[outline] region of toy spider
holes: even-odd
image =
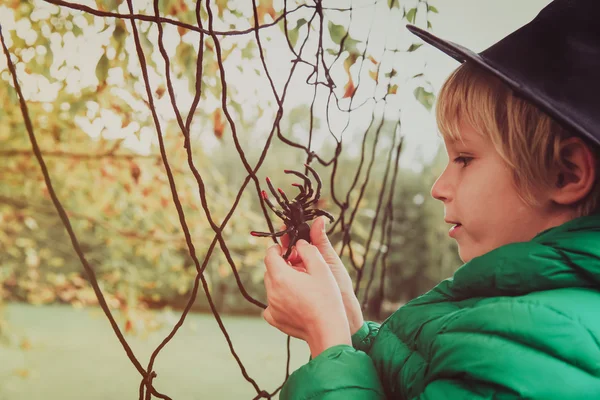
[[[309,208],[319,200],[322,184],[319,176],[315,170],[306,164],[304,164],[309,171],[313,174],[317,183],[316,191],[313,192],[311,181],[308,176],[297,171],[289,170],[283,170],[287,174],[293,174],[303,179],[307,187],[305,192],[304,186],[296,183],[291,185],[298,187],[300,193],[290,202],[281,188],[277,190],[283,199],[280,199],[275,190],[269,178],[266,178],[267,184],[271,192],[283,210],[279,210],[273,205],[269,199],[266,191],[261,191],[262,197],[267,204],[275,213],[280,218],[285,222],[286,229],[282,231],[274,233],[252,231],[251,235],[258,237],[280,237],[286,234],[289,236],[289,243],[288,248],[283,257],[286,259],[289,257],[292,248],[299,239],[303,239],[310,243],[310,228],[307,222],[312,220],[318,216],[326,216],[332,223],[334,220],[333,216],[327,212],[319,209]]]

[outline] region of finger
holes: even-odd
[[[291,265],[296,265],[302,262],[302,260],[299,256],[295,247],[294,247],[291,252],[290,255],[287,260]],[[287,248],[283,249],[286,250],[287,250]]]
[[[267,251],[265,256],[264,261],[267,271],[273,279],[277,279],[285,273],[285,272],[290,270],[289,266],[285,260],[282,256],[282,248],[278,245],[272,245]]]
[[[304,266],[309,274],[313,274],[314,273],[319,274],[323,271],[330,272],[328,265],[319,251],[315,246],[311,245],[302,239],[297,242],[296,247],[297,251],[303,262]]]
[[[326,217],[321,216],[315,220],[311,227],[310,231],[310,235],[312,244],[318,247],[327,246],[331,246],[331,245],[326,232]]]
[[[263,311],[262,315],[266,322],[270,325],[276,328],[282,332],[293,337],[304,340],[304,332],[298,328],[294,328],[285,324],[280,324],[275,318],[272,314],[270,306]]]
[[[301,260],[298,256],[294,246],[291,252],[286,261],[292,265],[293,265],[297,264],[301,262]],[[290,235],[286,234],[281,237],[282,255],[286,253],[289,246],[289,236]],[[280,229],[286,229],[288,228],[284,226]]]
[[[315,220],[311,227],[310,234],[312,244],[317,247],[320,252],[323,256],[328,262],[336,262],[339,260],[339,256],[333,247],[327,235],[326,231],[326,227],[327,221],[326,217],[321,216]]]
[[[297,271],[305,273],[307,273],[307,271],[305,267],[303,266],[292,265],[292,268]]]
[[[266,270],[263,277],[263,281],[265,286],[267,297],[272,287],[272,283],[268,272]]]
[[[281,244],[285,251],[287,248],[289,244],[289,237],[287,233],[281,237]],[[287,225],[283,225],[280,227],[280,231],[286,230],[287,229]]]
[[[270,309],[268,306],[263,312],[262,315],[266,322],[270,324],[272,326],[277,327],[274,319],[271,314]]]
[[[286,260],[287,263],[291,265],[299,263],[301,261],[299,258],[295,249],[295,247],[293,247],[290,253],[290,254]],[[288,251],[288,247],[283,246],[282,249],[281,253],[284,254]]]
[[[310,233],[311,242],[315,245],[322,242],[326,241],[328,242],[326,231],[326,218],[322,216],[315,219],[311,226]]]

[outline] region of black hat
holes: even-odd
[[[533,20],[482,52],[478,54],[462,46],[439,38],[426,31],[409,24],[407,28],[426,42],[436,47],[460,62],[470,61],[498,77],[512,88],[516,94],[532,102],[575,134],[580,134],[600,145],[600,0],[555,0],[543,9]]]

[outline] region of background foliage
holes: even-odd
[[[124,310],[126,333],[143,320],[144,310],[155,307],[182,308],[189,297],[196,271],[188,251],[156,144],[155,132],[128,21],[99,17],[44,2],[9,0],[0,7],[13,25],[3,29],[26,95],[36,132],[55,186],[111,308]],[[420,172],[399,169],[394,195],[390,245],[382,246],[384,233],[372,233],[371,227],[380,225],[382,216],[376,213],[380,191],[385,191],[386,160],[399,129],[396,120],[373,110],[374,123],[364,131],[357,130],[354,137],[367,136],[360,151],[339,153],[336,166],[342,175],[331,184],[331,167],[312,163],[325,181],[320,207],[338,215],[331,192],[346,195],[357,212],[350,236],[355,244],[352,261],[367,266],[365,273],[375,275],[364,304],[368,317],[381,320],[393,307],[426,291],[460,265],[454,243],[448,239],[441,204],[430,197],[429,190],[446,162],[443,152]],[[0,301],[22,301],[34,304],[69,303],[79,307],[98,303],[52,203],[31,149],[5,60],[0,65]],[[220,102],[223,91],[214,40],[203,41],[203,89],[191,128],[195,166],[203,173],[209,208],[215,221],[222,221],[231,207],[246,173],[234,148],[233,134]],[[222,62],[232,81],[226,88],[227,105],[234,118],[239,140],[249,162],[254,166],[266,144],[266,135],[255,132],[257,121],[274,119],[277,114],[277,100],[254,101],[269,84],[260,70],[260,52],[251,35],[240,35],[240,40],[222,36]],[[162,126],[165,145],[200,260],[214,236],[200,203],[197,184],[188,167],[183,139],[169,103],[155,25],[144,21],[138,23]],[[370,55],[363,39],[354,39],[350,31],[333,18],[326,23],[327,40],[323,57],[339,61],[331,68],[337,105],[349,110],[365,76],[384,90],[373,97],[385,101],[402,91],[407,80],[375,53]],[[264,300],[262,256],[270,241],[251,237],[249,231],[267,229],[256,191],[247,188],[223,233],[244,287],[255,298]],[[196,84],[197,32],[165,24],[171,68],[182,110],[191,103]],[[217,247],[204,273],[219,311],[233,313],[260,313],[260,309],[244,300],[223,253]],[[269,0],[260,0],[257,5],[258,24],[273,23],[271,36],[287,36],[291,48],[299,52],[308,34],[318,29],[299,13],[272,23],[284,11],[282,5]],[[272,140],[268,158],[257,174],[262,182],[269,176],[288,192],[292,181],[281,171],[286,168],[298,169],[307,159],[306,152],[281,140]],[[324,130],[328,123],[314,114],[314,101],[287,107],[279,125],[283,133],[301,132]],[[213,4],[215,29],[240,30],[252,25],[253,16],[236,1],[218,0]],[[391,0],[385,4],[402,19],[428,26],[426,14],[438,11],[424,0],[405,5]],[[183,0],[159,1],[161,15],[195,26],[196,16],[193,3]],[[409,89],[424,106],[430,108],[434,99],[425,77],[412,72]],[[81,3],[101,11],[124,12],[127,3],[118,0]],[[374,268],[387,253],[384,299],[377,295],[381,271]],[[336,154],[336,141],[324,139],[318,152],[325,160]],[[350,179],[365,156],[364,168],[356,173],[365,184],[364,195],[353,189]],[[193,308],[208,311],[206,297],[199,295]],[[338,249],[343,248],[341,229],[330,234]],[[136,4],[137,12],[153,15],[152,4]],[[421,44],[412,44],[403,51],[407,55],[418,50]],[[207,8],[200,9],[204,27],[209,23]],[[368,279],[364,279],[356,290],[364,296]],[[347,246],[343,254],[347,267],[351,259]],[[373,179],[367,179],[366,164],[370,162]],[[381,139],[373,134],[381,121]]]

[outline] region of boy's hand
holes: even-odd
[[[329,267],[339,287],[349,324],[351,334],[354,334],[363,325],[364,321],[360,304],[354,292],[352,281],[348,272],[329,240],[326,233],[326,217],[319,217],[313,223],[311,227],[310,234],[312,244],[318,249],[320,254]],[[296,249],[293,249],[288,259],[294,268],[300,270],[305,270],[305,263],[314,261],[309,257],[303,261],[298,255]],[[289,244],[289,237],[285,234],[282,238],[283,251],[286,251]]]
[[[268,305],[263,314],[266,321],[271,325],[289,335],[305,340],[308,344],[313,358],[327,348],[340,344],[352,345],[348,322],[339,289],[331,272],[316,247],[302,240],[297,243],[297,249],[299,258],[303,259],[306,272],[302,272],[292,269],[282,257],[283,251],[279,245],[275,245],[268,249],[265,259],[266,270],[264,280],[267,293]]]

